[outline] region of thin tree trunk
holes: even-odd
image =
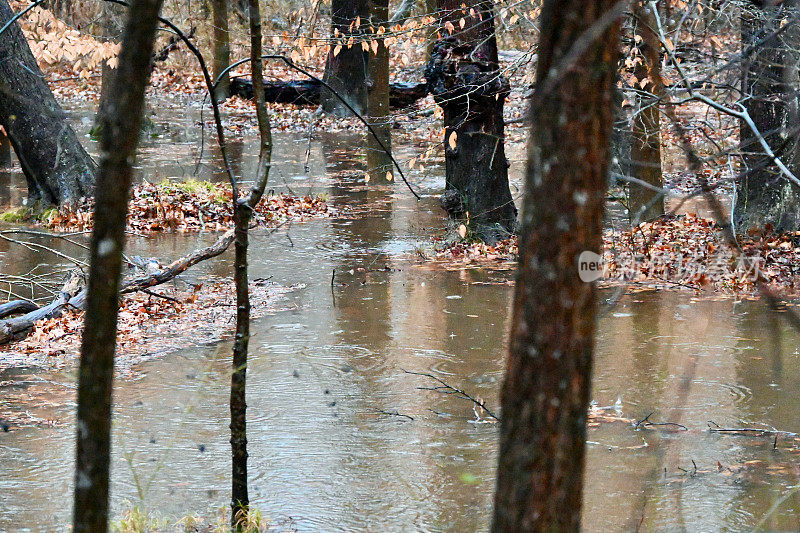
[[[249,503],[247,479],[246,377],[249,337],[250,307],[247,270],[248,228],[253,209],[261,199],[267,182],[272,152],[272,138],[263,85],[254,84],[254,97],[260,136],[259,160],[253,187],[246,198],[238,198],[234,186],[235,259],[234,272],[237,300],[236,333],[233,354],[230,398],[232,462],[232,528],[239,529],[239,524],[247,515]],[[249,0],[249,14],[251,61],[253,79],[264,79],[261,56],[262,27],[258,0]]]
[[[443,37],[437,42],[425,72],[430,92],[444,111],[446,174],[446,188],[441,202],[452,218],[465,220],[480,238],[491,241],[506,237],[516,229],[516,210],[510,191],[508,179],[508,162],[505,156],[503,106],[510,89],[507,80],[500,74],[492,2],[471,0],[463,8],[461,0],[439,0],[438,7],[441,17],[440,32]]]
[[[409,17],[410,17],[413,10],[417,4],[417,0],[401,0],[400,4],[394,14],[389,21],[389,26],[404,25]],[[385,18],[381,20],[387,20]]]
[[[634,68],[634,76],[640,81],[649,80],[642,90],[649,92],[649,95],[640,95],[637,99],[638,106],[633,119],[631,146],[631,165],[633,176],[655,187],[663,187],[661,158],[660,117],[658,102],[663,92],[663,84],[661,76],[660,41],[655,32],[656,19],[647,0],[637,0],[634,13],[637,21],[635,33],[642,37],[639,47],[642,61]],[[664,214],[664,195],[642,185],[631,183],[629,187],[629,213],[632,224],[636,225],[642,222],[652,220]]]
[[[342,96],[360,115],[367,111],[367,70],[368,54],[362,48],[361,43],[369,14],[369,0],[331,0],[331,50],[328,54],[323,79],[331,88]],[[350,112],[339,99],[327,88],[323,87],[321,93],[322,108],[325,112],[340,116],[349,116]]]
[[[96,26],[100,30],[93,32],[104,41],[119,41],[123,28],[123,6],[106,2],[99,0],[99,14],[97,20]],[[94,137],[100,139],[103,135],[103,121],[101,115],[102,109],[106,106],[105,102],[109,99],[112,88],[112,80],[114,73],[114,69],[110,67],[107,60],[103,60],[101,67],[101,86],[100,97],[93,130]]]
[[[430,62],[433,52],[434,46],[436,42],[436,30],[431,31],[429,28],[426,40],[426,63]],[[438,17],[437,12],[437,0],[425,0],[425,13],[436,18]]]
[[[230,64],[230,53],[229,10],[228,0],[211,0],[213,32],[213,60],[212,71],[216,79]],[[230,75],[227,73],[220,78],[216,92],[218,100],[222,101],[230,96]]]
[[[383,38],[377,38],[377,53],[371,53],[368,67],[369,81],[368,104],[368,119],[384,146],[391,151],[391,129],[389,67],[389,51]],[[372,134],[367,134],[367,164],[369,171],[378,177],[383,177],[393,170],[391,157],[383,149]],[[371,0],[371,23],[374,28],[386,25],[389,9],[389,0]]]
[[[501,395],[502,408],[498,475],[493,526],[494,532],[545,531],[579,531],[580,525],[586,430],[597,300],[596,286],[579,277],[579,257],[586,251],[601,253],[609,141],[614,114],[614,91],[618,45],[618,23],[604,19],[617,1],[546,0],[543,4],[537,75],[531,114],[533,124],[529,151],[518,269],[506,372]],[[602,30],[578,58],[568,60],[576,42],[591,32]]]
[[[9,140],[5,133],[0,129],[0,166],[7,166],[11,164],[11,145]]]
[[[742,65],[743,104],[758,129],[777,156],[796,174],[800,167],[800,27],[794,19],[800,2],[796,0],[786,0],[777,6],[759,8],[752,6],[743,6],[741,20],[742,47],[747,47],[775,31],[788,19],[791,26],[755,50]],[[768,225],[779,231],[795,231],[800,229],[800,188],[784,177],[760,146],[758,136],[743,122],[740,127],[741,147],[745,169],[736,186],[736,199],[734,211],[734,220],[737,232],[744,233],[753,228],[764,228]]]
[[[0,37],[0,124],[5,130],[17,155],[29,186],[29,198],[32,202],[41,201],[44,205],[74,202],[85,196],[93,195],[95,179],[96,165],[81,145],[65,114],[53,96],[19,27],[15,22]],[[0,27],[10,20],[14,14],[6,0],[0,0]]]
[[[82,340],[78,381],[77,436],[73,532],[104,533],[108,528],[110,446],[114,357],[116,341],[119,292],[128,198],[132,172],[132,161],[137,145],[144,104],[144,93],[149,77],[156,29],[161,0],[133,0],[126,22],[118,68],[113,79],[113,90],[103,110],[104,132],[100,147],[101,158],[90,252],[90,264],[84,332]]]

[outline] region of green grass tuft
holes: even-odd
[[[165,180],[159,183],[158,187],[165,192],[181,192],[196,196],[209,196],[212,202],[217,203],[225,203],[228,201],[225,194],[227,189],[226,185],[214,183],[208,181],[191,178],[185,181],[175,181]]]
[[[4,212],[0,213],[0,221],[5,222],[15,223],[24,222],[30,219],[32,215],[32,211],[26,207],[18,207],[14,208],[10,208]]]

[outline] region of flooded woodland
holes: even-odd
[[[139,0],[108,15],[100,2],[0,2],[0,531],[784,531],[800,529],[800,309],[800,202],[794,109],[800,40],[795,2],[429,2],[422,5],[334,0],[305,3],[209,2],[196,7]],[[230,81],[210,87],[187,43],[196,43],[219,83],[220,4],[224,6],[229,52]],[[27,93],[15,84],[34,66],[45,83]],[[52,137],[55,155],[30,139],[34,125]],[[103,276],[109,256],[118,258],[120,283]],[[36,60],[15,77],[12,62],[24,63],[26,46]],[[359,73],[349,51],[375,58]],[[116,233],[103,217],[118,221],[125,248],[114,247]],[[154,34],[158,13],[176,27]],[[247,84],[254,74],[264,76],[266,93]],[[22,128],[21,112],[41,107]],[[251,72],[250,62],[264,54],[265,63]],[[547,61],[553,78],[537,71]],[[98,326],[113,314],[112,330]]]

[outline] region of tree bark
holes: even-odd
[[[404,25],[419,1],[417,0],[401,0],[400,4],[389,21],[389,26]],[[380,20],[387,20],[384,18]]]
[[[369,14],[369,0],[331,0],[331,49],[327,57],[323,79],[331,88],[342,96],[358,113],[363,115],[367,108],[367,70],[368,54],[362,48],[361,43]],[[351,114],[347,107],[327,88],[323,87],[321,91],[322,108],[325,112],[343,117]],[[339,50],[336,45],[342,46]]]
[[[0,119],[0,124],[4,128],[17,155],[29,186],[28,197],[32,203],[38,201],[48,205],[74,202],[85,196],[93,194],[94,189],[96,165],[81,145],[65,114],[53,96],[17,23],[8,28],[0,38]],[[14,16],[7,0],[0,0],[0,27]]]
[[[544,0],[542,13],[536,83],[531,112],[532,126],[520,241],[520,252],[506,372],[501,395],[502,407],[498,475],[493,526],[494,532],[545,531],[579,531],[580,524],[585,446],[597,298],[595,283],[584,282],[579,275],[579,258],[585,250],[601,254],[609,139],[614,115],[613,94],[618,46],[618,23],[605,18],[617,1]],[[568,59],[576,43],[591,31],[603,30],[577,59]]]
[[[262,197],[267,181],[271,163],[272,147],[272,138],[263,85],[255,84],[254,96],[259,133],[259,159],[253,187],[245,198],[239,198],[237,189],[233,182],[235,253],[234,276],[237,300],[236,331],[233,352],[230,396],[232,463],[231,525],[235,531],[241,530],[241,521],[246,519],[249,507],[247,476],[246,383],[246,374],[250,333],[250,306],[248,280],[248,230],[252,212]],[[249,0],[248,7],[250,38],[250,61],[254,79],[263,79],[262,57],[262,30],[259,0]]]
[[[377,51],[370,54],[368,65],[369,84],[368,99],[368,115],[367,119],[380,139],[382,146],[372,134],[367,133],[367,160],[368,172],[380,178],[387,176],[387,172],[393,172],[393,163],[389,154],[384,151],[383,147],[391,151],[391,124],[390,101],[389,64],[389,51],[383,38],[377,38]],[[371,0],[371,25],[375,28],[385,24],[389,11],[389,0]]]
[[[229,72],[220,77],[220,73],[230,66],[230,53],[229,10],[228,0],[211,0],[213,32],[213,58],[212,71],[215,78],[219,78],[216,90],[217,99],[221,102],[230,96],[230,79]]]
[[[78,532],[104,533],[108,528],[110,446],[113,377],[122,257],[133,158],[135,154],[143,112],[145,88],[149,79],[156,29],[162,0],[133,0],[127,17],[118,66],[113,77],[110,97],[101,111],[104,124],[100,147],[101,159],[99,168],[93,230],[90,248],[90,270],[88,283],[84,333],[82,339],[78,381],[77,434],[73,531]]]
[[[7,166],[11,164],[11,145],[9,140],[5,132],[0,129],[0,166]]]
[[[800,169],[800,100],[798,91],[800,87],[800,27],[796,22],[753,52],[742,66],[742,78],[743,104],[756,126],[771,148],[794,174]],[[783,176],[760,146],[758,138],[744,121],[740,127],[740,139],[745,169],[736,185],[736,199],[733,218],[737,232],[743,233],[752,228],[764,228],[768,225],[779,231],[795,231],[800,229],[800,188]],[[800,3],[796,0],[786,0],[779,5],[768,7],[743,6],[741,18],[741,38],[743,49],[778,29],[785,19],[792,21]]]
[[[641,62],[634,67],[634,75],[639,81],[650,80],[642,89],[650,94],[637,93],[637,105],[632,124],[631,153],[631,165],[633,177],[659,188],[663,187],[663,181],[661,160],[660,112],[658,107],[659,99],[663,94],[663,84],[661,74],[660,40],[655,32],[656,19],[647,0],[637,0],[634,9],[636,24],[634,32],[642,37],[639,46]],[[652,220],[664,214],[664,195],[637,183],[629,183],[629,216],[633,225]]]
[[[123,6],[106,2],[99,0],[97,20],[95,26],[100,30],[92,32],[103,41],[119,41],[123,28]],[[101,116],[101,112],[110,96],[113,75],[115,69],[110,67],[107,60],[104,60],[101,65],[101,86],[100,97],[94,125],[92,133],[95,138],[101,138],[104,134],[102,130],[104,123]]]
[[[446,189],[441,202],[452,218],[465,220],[479,238],[490,241],[506,237],[516,229],[516,210],[508,184],[508,162],[505,156],[503,106],[510,89],[507,81],[500,73],[494,22],[493,2],[484,0],[471,0],[463,9],[461,0],[439,0],[438,7],[441,17],[440,32],[444,37],[436,43],[425,73],[429,89],[444,112],[446,173]],[[469,15],[472,8],[476,16]]]

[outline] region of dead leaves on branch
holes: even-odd
[[[41,7],[36,7],[20,20],[21,28],[35,57],[42,67],[63,65],[71,69],[79,78],[86,79],[97,71],[104,61],[112,68],[116,68],[120,44],[112,41],[104,42],[70,27],[56,18],[50,11]],[[25,2],[10,2],[14,9],[19,10],[26,8]]]
[[[228,188],[222,185],[199,181],[176,182],[165,181],[156,185],[145,183],[134,187],[129,205],[128,230],[140,234],[163,232],[223,231],[233,226],[232,194]],[[281,194],[264,197],[256,207],[252,222],[258,226],[275,227],[290,221],[299,221],[332,216],[333,210],[324,199],[318,196],[295,196]],[[88,231],[92,229],[94,199],[85,199],[75,208],[62,208],[46,217],[41,223],[49,229],[60,232]]]

